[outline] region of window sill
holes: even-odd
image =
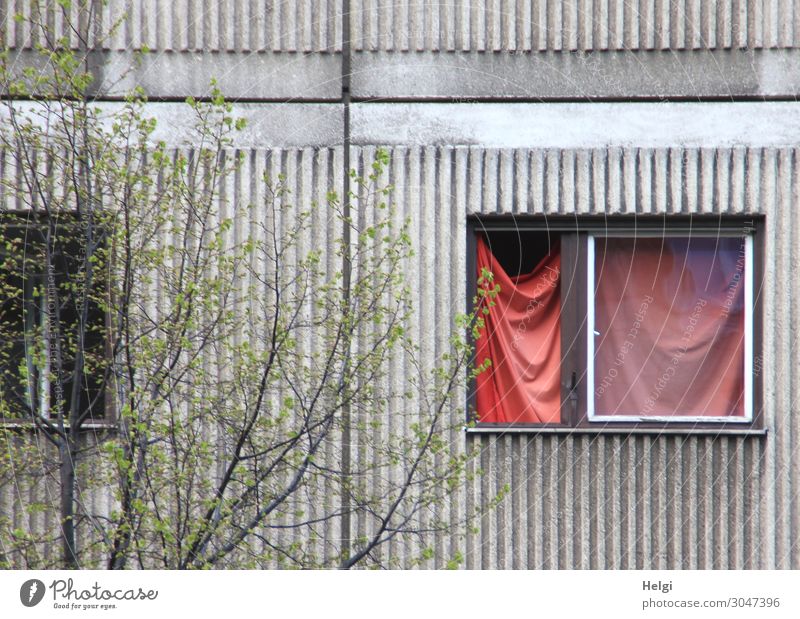
[[[765,428],[655,428],[638,428],[609,426],[597,427],[554,427],[514,426],[497,424],[492,426],[463,427],[466,434],[490,434],[494,435],[511,434],[525,434],[536,435],[543,434],[566,435],[578,434],[595,435],[646,435],[653,436],[668,435],[691,436],[703,435],[708,436],[721,436],[766,437],[769,431]]]

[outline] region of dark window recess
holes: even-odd
[[[493,256],[502,267],[506,274],[512,277],[531,272],[540,263],[542,259],[558,246],[558,234],[545,232],[521,230],[505,231],[487,230],[482,233]]]
[[[109,365],[106,313],[104,308],[108,289],[108,281],[104,270],[96,266],[91,286],[86,291],[83,234],[75,225],[59,226],[49,274],[44,249],[44,223],[0,223],[0,379],[0,418],[7,420],[24,420],[44,415],[54,418],[60,408],[63,414],[69,414],[75,380],[79,380],[78,403],[74,413],[89,420],[104,420],[107,416],[106,387]],[[80,371],[75,371],[80,335],[83,339],[83,363]],[[61,351],[62,369],[59,376],[56,370],[56,344]],[[59,321],[54,321],[55,300],[58,304]]]

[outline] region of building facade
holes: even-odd
[[[211,77],[250,122],[233,147],[246,155],[242,179],[269,169],[287,174],[298,200],[320,199],[330,187],[345,189],[348,169],[368,166],[379,146],[389,149],[393,200],[410,219],[416,258],[407,275],[417,295],[416,335],[430,359],[447,347],[454,313],[467,309],[471,261],[468,228],[476,217],[513,216],[520,221],[659,218],[706,217],[724,222],[754,219],[762,224],[763,276],[754,292],[760,301],[761,336],[753,370],[764,385],[757,404],[763,412],[763,432],[729,432],[503,429],[453,430],[448,438],[452,451],[478,454],[469,466],[483,472],[456,493],[439,518],[457,520],[508,488],[505,498],[462,538],[454,533],[436,538],[434,556],[421,565],[441,568],[456,549],[463,548],[465,567],[476,569],[765,569],[800,568],[800,415],[800,205],[800,2],[793,0],[304,0],[263,1],[112,0],[93,17],[107,27],[127,10],[129,17],[95,55],[97,96],[112,102],[133,85],[142,85],[150,99],[148,107],[167,139],[180,135],[182,99],[207,95]],[[31,47],[31,34],[11,18],[13,1],[0,8],[0,37],[23,57]],[[402,562],[419,552],[410,541],[383,549]],[[251,199],[252,185],[243,179],[231,192],[244,202]],[[8,491],[0,500],[6,514],[20,507]],[[364,523],[352,521],[352,532],[331,531],[331,536],[356,535]],[[132,71],[123,72],[138,51],[143,59]],[[98,489],[96,504],[108,501]]]

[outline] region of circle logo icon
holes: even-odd
[[[22,604],[27,607],[33,607],[40,603],[44,596],[45,592],[45,586],[43,582],[37,579],[30,579],[23,583],[20,589],[20,599]]]

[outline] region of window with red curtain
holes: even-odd
[[[690,216],[658,217],[485,218],[476,217],[473,276],[485,286],[499,289],[476,343],[476,366],[489,361],[488,367],[475,378],[472,403],[479,430],[513,426],[582,428],[600,431],[640,427],[647,431],[668,427],[686,432],[749,431],[764,433],[761,413],[760,310],[756,299],[763,273],[760,241],[763,219]],[[479,296],[485,308],[488,298]]]

